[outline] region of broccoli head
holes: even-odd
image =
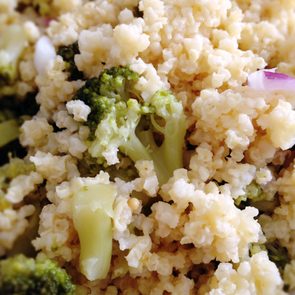
[[[83,79],[84,75],[83,72],[79,71],[75,63],[74,58],[76,54],[80,54],[78,43],[79,42],[76,42],[68,46],[60,46],[58,49],[57,54],[61,56],[66,64],[66,69],[69,73],[69,80],[71,81],[81,79]]]
[[[18,255],[0,261],[0,294],[5,294],[40,295],[44,294],[49,295],[65,295],[74,294],[75,287],[71,281],[70,277],[65,270],[61,268],[54,262],[44,257],[35,259],[26,257],[23,255]]]
[[[73,99],[77,99],[81,100],[90,107],[91,111],[86,124],[90,127],[91,134],[89,144],[89,152],[91,156],[106,161],[109,166],[119,162],[118,155],[119,151],[134,161],[141,160],[150,160],[154,162],[155,169],[160,183],[167,181],[175,169],[183,167],[182,160],[185,134],[186,130],[186,122],[182,104],[175,97],[169,90],[161,90],[155,93],[148,101],[144,101],[139,92],[136,88],[136,84],[139,79],[139,75],[131,70],[127,67],[115,67],[102,72],[99,77],[88,80],[83,87],[79,89]]]

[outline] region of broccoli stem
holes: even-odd
[[[120,150],[129,157],[135,162],[139,160],[153,160],[149,152],[148,153],[148,148],[143,145],[136,135],[135,132],[132,132],[129,137],[127,141],[120,146]]]
[[[134,132],[132,132],[127,142],[120,146],[120,150],[129,157],[135,162],[139,160],[146,160],[153,161],[154,167],[160,184],[165,183],[172,175],[174,170],[178,168],[182,167],[182,147],[183,139],[180,143],[181,148],[175,151],[173,145],[167,146],[170,142],[175,140],[174,136],[169,136],[168,144],[164,144],[159,148],[155,143],[152,135],[150,131],[144,132],[146,148]],[[173,162],[172,164],[169,162]]]
[[[170,172],[167,173],[171,176],[173,175],[173,171],[183,167],[183,156],[184,140],[186,129],[186,124],[184,114],[179,118],[173,118],[166,123],[164,137],[164,142],[160,148],[161,154],[164,158],[164,161],[166,165],[166,169]]]
[[[75,228],[78,232],[80,243],[80,266],[81,272],[85,275],[88,280],[105,279],[109,270],[112,253],[112,220],[113,210],[112,208],[116,193],[115,185],[98,183],[85,186],[75,193],[74,198],[74,202],[73,219]]]
[[[2,147],[9,143],[10,142],[18,138],[19,134],[19,128],[18,123],[16,119],[12,119],[4,122],[0,123],[0,147]]]

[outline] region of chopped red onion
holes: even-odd
[[[257,90],[264,90],[268,91],[279,90],[284,90],[295,91],[295,78],[292,77],[282,73],[275,72],[276,69],[271,69],[267,70],[262,70],[252,73],[248,76],[248,83],[249,87],[250,87]]]

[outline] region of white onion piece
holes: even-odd
[[[292,77],[282,73],[275,72],[275,69],[272,69],[268,70],[262,70],[251,73],[248,77],[248,86],[256,90],[264,90],[268,91],[279,90],[284,90],[295,91],[295,78]]]
[[[44,36],[42,36],[37,42],[35,48],[34,61],[35,67],[37,70],[38,74],[43,74],[47,69],[51,62],[55,60],[56,54],[55,49],[52,43],[48,37]]]

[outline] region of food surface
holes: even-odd
[[[295,290],[295,80],[295,2],[288,0],[115,0],[0,0],[0,294],[50,294],[164,295],[203,294],[214,295],[255,294],[259,295],[290,294]]]

